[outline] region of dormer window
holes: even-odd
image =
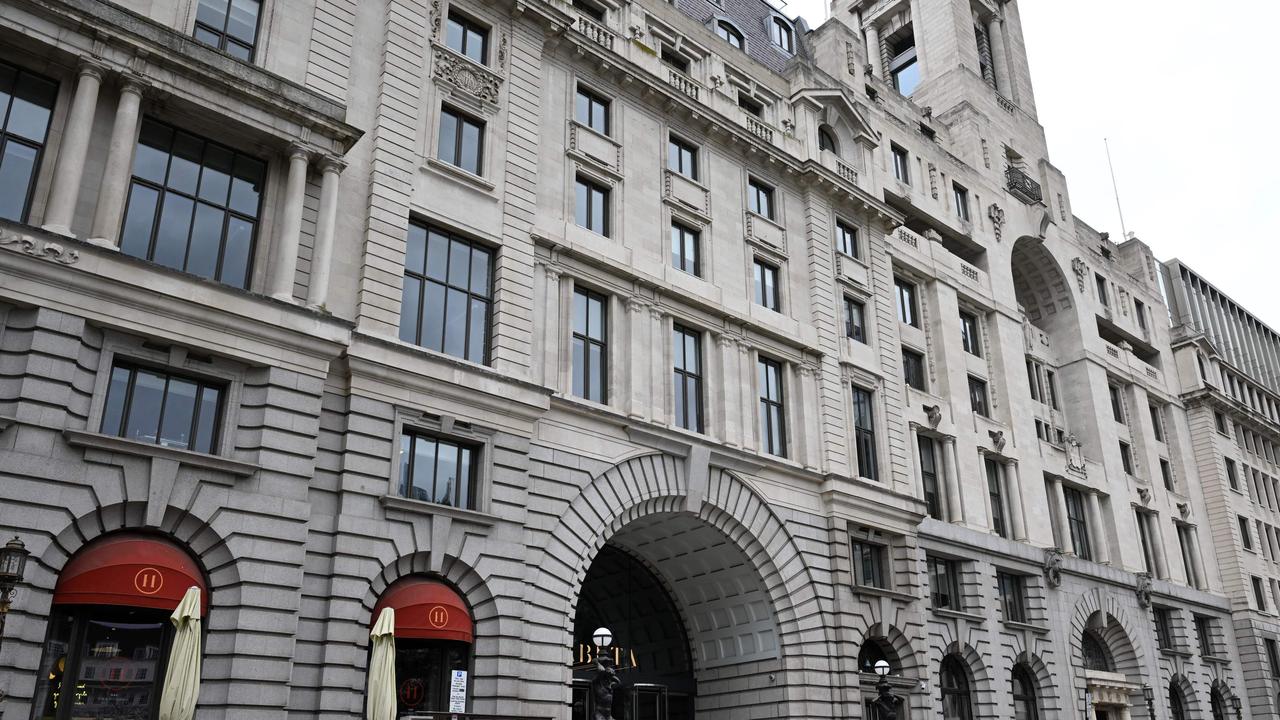
[[[733,25],[726,21],[721,20],[716,23],[715,29],[717,35],[734,47],[740,50],[744,48],[744,37]]]
[[[745,91],[739,90],[738,95],[738,105],[749,114],[757,118],[763,118],[764,106],[761,102],[748,95]]]
[[[895,89],[904,96],[911,96],[921,80],[914,37],[909,26],[901,36],[891,42],[891,59],[889,65],[889,70]]]
[[[772,43],[785,52],[790,53],[794,53],[794,38],[793,31],[789,23],[782,19],[774,17],[770,23],[770,36]]]
[[[818,142],[820,150],[827,151],[838,154],[838,147],[834,132],[829,127],[824,125],[818,128]]]

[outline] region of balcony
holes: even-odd
[[[1025,173],[1022,169],[1015,166],[1009,166],[1005,171],[1007,191],[1027,204],[1038,204],[1042,202],[1042,190],[1040,184]]]
[[[699,99],[700,89],[697,83],[687,76],[673,69],[668,69],[669,77],[668,81],[672,87],[696,101]]]
[[[603,26],[584,16],[580,15],[577,20],[576,25],[577,30],[585,37],[607,50],[613,51],[615,35]]]
[[[742,115],[745,125],[749,132],[768,143],[773,143],[774,130],[764,122],[745,110],[743,110]]]

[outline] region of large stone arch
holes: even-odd
[[[1016,240],[1011,250],[1010,265],[1016,300],[1030,322],[1053,337],[1074,337],[1079,335],[1079,324],[1072,283],[1043,239],[1025,236]]]
[[[1127,609],[1116,600],[1116,596],[1099,588],[1095,588],[1085,592],[1077,602],[1072,617],[1070,642],[1071,658],[1070,667],[1083,667],[1081,639],[1085,630],[1091,628],[1106,645],[1117,672],[1137,677],[1142,674],[1142,658],[1146,656],[1141,645],[1142,635],[1129,617]]]
[[[671,518],[683,530],[693,524],[715,530],[729,549],[748,563],[776,622],[779,706],[825,714],[834,700],[831,642],[811,573],[796,542],[773,510],[745,481],[725,468],[710,466],[702,453],[702,463],[662,453],[647,453],[622,461],[594,477],[570,502],[548,534],[537,582],[529,590],[530,603],[547,623],[531,628],[531,636],[537,643],[567,648],[573,631],[573,619],[583,580],[598,551],[626,528],[643,527],[656,518]],[[567,650],[561,672],[567,689],[570,678]]]
[[[1058,682],[1050,671],[1048,666],[1040,656],[1025,649],[1014,658],[1014,665],[1022,664],[1028,668],[1034,681],[1039,713],[1039,717],[1045,720],[1056,720],[1060,715]]]
[[[923,678],[928,675],[928,668],[921,653],[913,646],[909,637],[897,627],[882,621],[865,628],[855,640],[855,646],[860,649],[865,642],[878,642],[897,663],[902,677]]]
[[[1193,718],[1208,717],[1200,711],[1201,705],[1197,696],[1194,685],[1186,675],[1178,673],[1171,677],[1166,688],[1166,693],[1170,690],[1176,690],[1180,695],[1187,718]],[[1166,706],[1166,713],[1171,714],[1171,709]],[[1167,696],[1163,701],[1168,703]]]

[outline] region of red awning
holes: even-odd
[[[460,595],[449,586],[441,582],[424,578],[408,578],[399,581],[384,591],[373,613],[372,622],[376,621],[384,606],[395,609],[395,637],[402,638],[451,640],[471,643],[473,639],[473,623],[468,607]]]
[[[188,553],[173,543],[156,537],[134,534],[116,534],[94,542],[73,557],[60,574],[54,596],[53,604],[88,604],[126,606],[173,610],[190,587],[195,586],[201,590],[202,614],[207,614],[209,596],[200,568]]]

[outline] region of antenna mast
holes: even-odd
[[[1112,184],[1122,231],[1122,236],[1126,241],[1129,237],[1125,224],[1113,165],[1107,138],[1104,137],[1104,142]]]

